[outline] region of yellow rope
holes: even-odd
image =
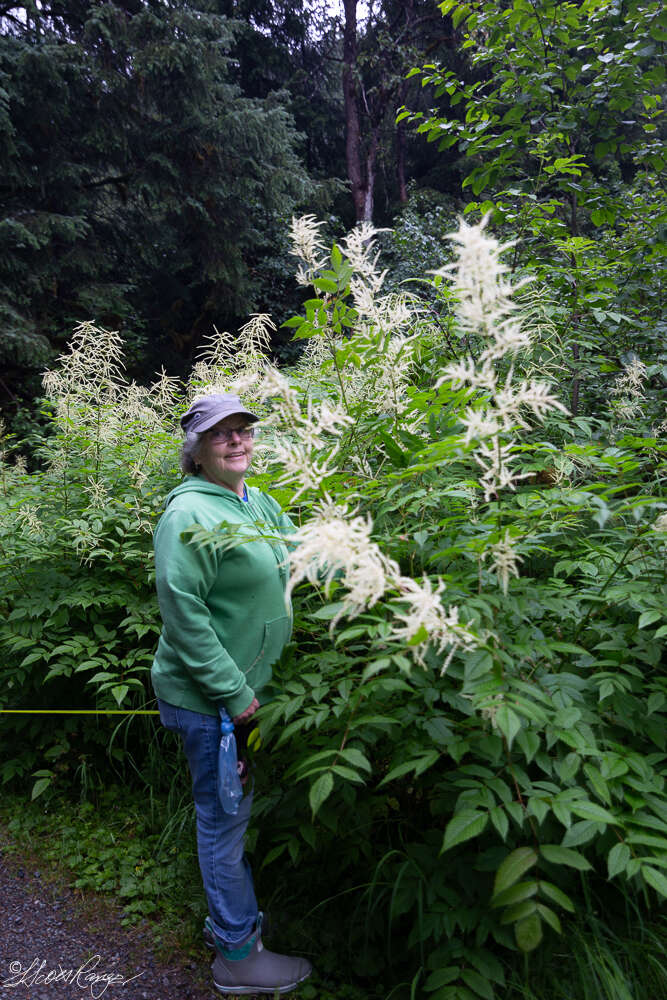
[[[97,715],[101,714],[110,715],[159,715],[159,710],[58,710],[54,709],[34,710],[14,710],[0,709],[0,714],[63,714],[67,715],[76,714],[93,714]]]

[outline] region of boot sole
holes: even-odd
[[[223,994],[247,995],[254,994],[281,994],[289,992],[295,989],[311,975],[312,969],[307,974],[289,985],[269,987],[251,986],[221,986],[213,979],[213,983],[216,989]]]

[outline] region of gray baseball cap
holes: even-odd
[[[229,393],[223,394],[213,394],[195,400],[180,420],[181,426],[186,432],[192,432],[201,433],[213,427],[221,420],[233,414],[239,414],[245,417],[250,422],[255,422],[259,420],[258,416],[245,409],[237,395]]]

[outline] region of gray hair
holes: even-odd
[[[199,471],[200,465],[197,460],[203,434],[198,432],[188,431],[181,449],[180,458],[180,466],[183,473],[186,474],[196,475]]]

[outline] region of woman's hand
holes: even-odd
[[[256,696],[249,706],[240,714],[234,717],[232,721],[236,725],[244,724],[257,710],[260,706]]]

